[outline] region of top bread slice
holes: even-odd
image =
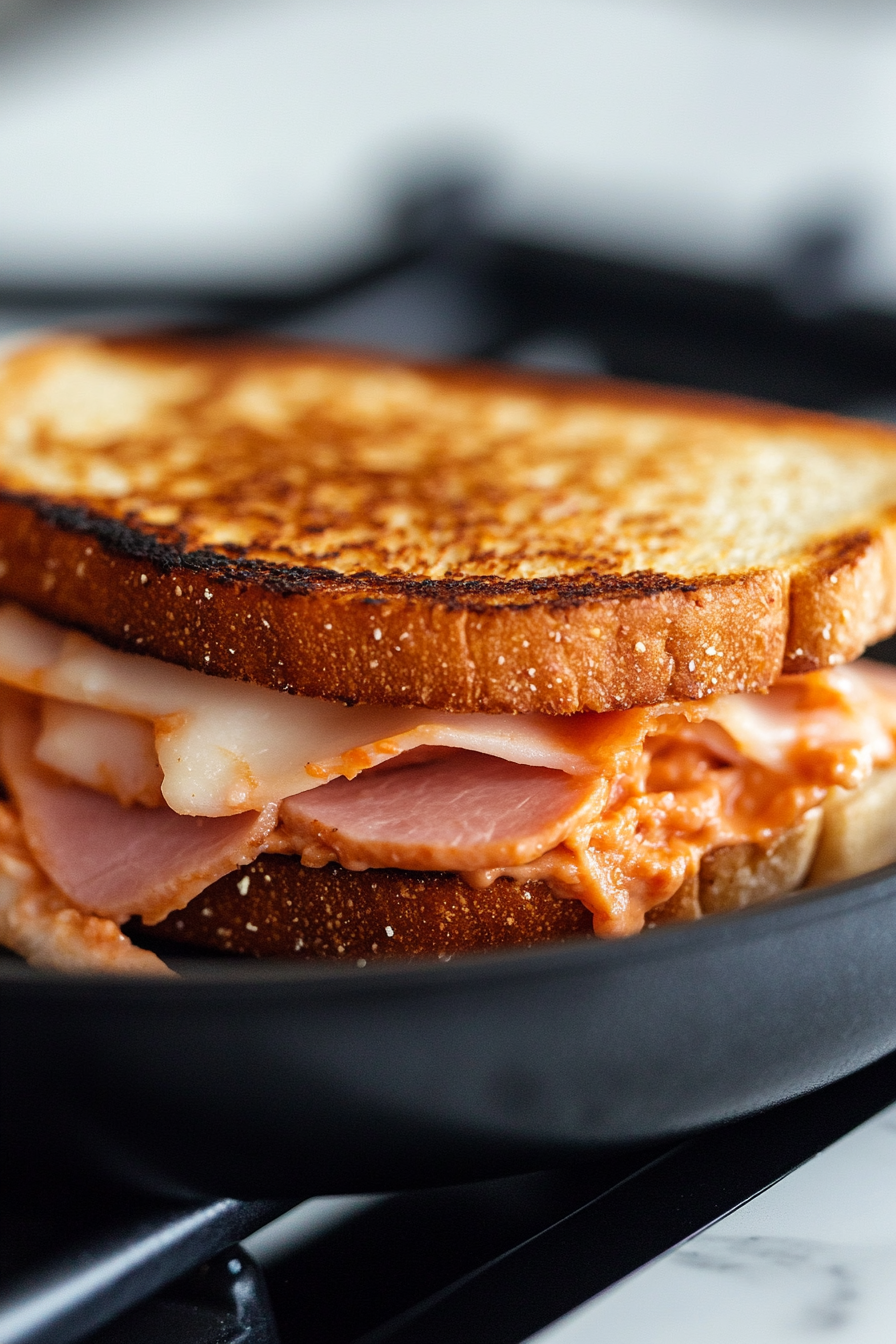
[[[580,381],[523,375],[491,368],[421,366],[269,341],[61,336],[19,346],[0,365],[0,593],[90,632],[110,644],[216,674],[313,696],[464,711],[602,710],[765,687],[781,674],[843,663],[896,627],[896,432],[880,426],[715,397],[690,395],[606,380]]]

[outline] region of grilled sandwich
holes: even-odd
[[[275,342],[62,336],[21,345],[0,366],[0,942],[43,966],[166,974],[143,936],[246,954],[370,962],[389,955],[432,955],[570,937],[617,937],[762,901],[896,859],[896,672],[856,657],[896,627],[896,434],[879,425],[615,382],[554,380],[483,368],[418,366]]]

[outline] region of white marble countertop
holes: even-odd
[[[896,1109],[894,1105],[858,1128],[787,1177],[704,1232],[532,1337],[531,1344],[718,1344],[792,1344],[796,1341],[824,1340],[844,1344],[892,1344],[896,1337]]]

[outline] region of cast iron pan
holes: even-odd
[[[604,1149],[657,1140],[754,1111],[830,1082],[896,1048],[896,864],[863,878],[698,924],[670,926],[615,944],[588,940],[538,949],[353,968],[248,962],[179,961],[180,982],[73,978],[39,974],[9,958],[0,971],[1,1110],[6,1150],[29,1162],[62,1149],[163,1193],[298,1196],[446,1182],[556,1164]]]

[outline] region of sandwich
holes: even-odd
[[[480,367],[431,367],[263,340],[61,335],[19,345],[0,365],[0,943],[40,967],[166,975],[165,947],[368,964],[386,956],[435,956],[570,938],[612,938],[751,905],[896,859],[896,671],[858,655],[896,629],[896,433],[880,425],[603,380],[569,381]]]

